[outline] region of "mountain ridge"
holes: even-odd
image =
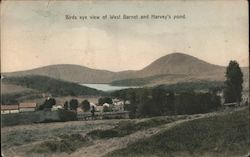
[[[13,72],[3,73],[3,75],[8,76],[17,76],[36,75],[40,75],[54,78],[77,83],[109,83],[120,80],[129,79],[141,78],[154,76],[159,75],[165,75],[167,76],[152,80],[153,84],[167,83],[169,82],[174,83],[175,78],[171,76],[171,79],[166,75],[168,74],[186,75],[183,79],[177,78],[178,81],[200,80],[223,80],[226,67],[212,64],[204,61],[200,59],[193,56],[182,53],[176,52],[178,53],[172,53],[159,58],[140,70],[128,70],[117,72],[112,71],[89,68],[85,66],[70,64],[62,64],[50,65],[29,70]],[[244,74],[248,72],[248,68],[243,67],[242,70]]]

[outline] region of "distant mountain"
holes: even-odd
[[[123,85],[130,86],[143,85],[152,86],[162,84],[173,84],[181,82],[186,82],[209,81],[224,81],[225,75],[226,67],[216,65],[208,63],[195,57],[181,53],[173,53],[162,57],[153,62],[141,70],[137,71],[133,76],[128,79],[116,80],[111,83],[113,85]],[[241,68],[244,75],[244,83],[243,85],[245,89],[249,87],[249,71],[248,67]]]
[[[52,65],[25,71],[14,72],[10,73],[4,73],[4,75],[9,76],[41,75],[72,82],[81,83],[110,83],[122,85],[131,84],[128,82],[138,82],[146,85],[169,84],[179,82],[195,81],[199,80],[218,81],[223,81],[225,73],[225,67],[211,64],[201,60],[195,57],[181,53],[173,53],[162,57],[158,59],[149,65],[142,69],[137,71],[131,71],[113,72],[105,70],[99,70],[88,68],[83,66],[75,65],[64,64],[58,65]],[[245,77],[244,80],[249,80],[248,73],[248,68],[242,68]]]
[[[194,75],[208,73],[213,73],[219,71],[223,71],[224,67],[211,64],[201,60],[192,56],[180,53],[174,53],[162,57],[158,59],[146,67],[139,71],[139,75],[144,76],[142,77],[149,76],[157,75],[170,74],[177,74]]]
[[[10,76],[18,76],[37,75],[46,76],[67,81],[81,83],[106,83],[113,80],[115,73],[110,71],[102,70],[97,70],[78,65],[65,64],[62,64],[58,65],[52,65],[34,69],[25,71],[21,71],[10,73],[6,73],[3,75]]]

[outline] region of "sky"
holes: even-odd
[[[248,57],[248,5],[247,1],[209,0],[200,1],[196,0],[188,1],[184,0],[176,1],[87,1],[51,1],[3,1],[1,4],[1,72],[8,72],[25,70],[53,64],[75,64],[97,69],[103,69],[112,71],[135,70],[141,69],[160,57],[176,52],[179,52],[194,56],[213,64],[227,66],[230,60],[237,60],[241,66],[248,66],[249,62]],[[120,19],[116,20],[106,19],[102,19],[103,16],[120,15],[123,17],[124,14],[131,16],[138,15],[138,17],[145,15],[163,15],[167,17],[171,16],[171,19]],[[66,15],[77,16],[76,20],[65,19]],[[97,20],[89,19],[91,15],[100,16],[101,19]],[[176,14],[186,18],[173,19]],[[88,20],[79,19],[80,16],[88,16]]]

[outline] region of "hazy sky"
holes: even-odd
[[[127,2],[117,1],[101,2],[89,1],[30,1],[4,1],[1,5],[1,70],[4,72],[31,69],[37,67],[53,64],[77,64],[93,68],[111,70],[111,71],[134,70],[141,69],[159,57],[175,52],[181,52],[194,56],[211,63],[221,65],[227,65],[229,61],[233,59],[238,61],[241,66],[248,66],[248,7],[247,1],[221,1],[217,0],[199,1],[134,1]],[[79,19],[75,20],[66,20],[64,15],[86,16],[97,15],[101,16],[108,15],[120,15],[171,15],[172,19],[162,20],[149,19],[147,20],[83,20]],[[185,19],[172,20],[174,15],[185,15]]]

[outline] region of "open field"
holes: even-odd
[[[1,93],[4,94],[18,93],[29,92],[34,92],[35,90],[21,86],[12,84],[4,83],[2,83],[1,86]]]
[[[172,156],[181,156],[185,155],[194,156],[199,152],[199,156],[225,156],[225,154],[233,156],[240,156],[246,154],[249,147],[247,144],[247,115],[248,113],[246,108],[242,108],[237,111],[228,111],[203,114],[166,117],[160,117],[128,120],[112,120],[80,121],[57,123],[52,123],[14,126],[12,127],[4,127],[1,132],[2,138],[2,151],[5,156],[36,156],[40,157],[47,156],[59,157],[63,156],[79,157],[77,156],[88,157],[113,156],[128,156],[128,153],[131,157],[144,156],[168,156],[169,151]],[[208,154],[212,150],[214,154]],[[174,146],[175,150],[170,148]]]

